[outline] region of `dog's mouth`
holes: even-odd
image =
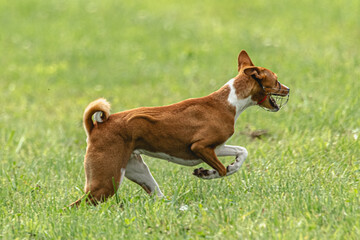
[[[280,109],[286,105],[289,99],[290,94],[289,93],[285,95],[275,94],[269,93],[268,96],[270,104],[273,108],[272,109],[264,108],[267,110],[275,112],[279,111]]]
[[[280,110],[279,106],[277,104],[275,99],[270,95],[267,97],[269,97],[269,101],[271,106],[274,108],[272,109],[268,109],[275,112]]]
[[[266,94],[263,99],[258,102],[258,105],[268,111],[275,112],[279,111],[280,109],[286,105],[289,99],[290,93],[290,89],[284,85],[283,86],[280,82],[276,82],[278,83],[278,88],[272,88],[264,87],[261,82],[260,80],[255,78],[255,79]],[[267,98],[269,99],[269,103],[271,106],[271,108],[266,107],[262,105],[261,105]]]
[[[277,93],[267,93],[264,99],[267,98],[269,99],[269,102],[272,108],[268,108],[263,106],[258,103],[259,105],[259,106],[268,111],[275,112],[279,111],[280,109],[286,105],[289,99],[289,95],[291,94],[287,93],[288,94],[284,95]]]

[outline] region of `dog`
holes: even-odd
[[[249,154],[244,147],[225,145],[226,141],[233,135],[236,121],[241,113],[248,107],[257,105],[275,113],[288,102],[290,89],[277,80],[277,75],[265,68],[255,66],[244,49],[238,56],[238,74],[218,90],[205,97],[189,99],[168,106],[152,107],[142,107],[117,113],[110,115],[110,104],[102,98],[90,103],[85,110],[83,117],[83,122],[87,137],[87,146],[84,164],[86,176],[85,190],[87,203],[96,204],[105,200],[115,194],[123,180],[124,176],[139,185],[150,195],[155,194],[159,197],[164,196],[159,187],[141,156],[143,154],[187,166],[194,166],[204,162],[214,169],[208,170],[201,168],[195,169],[193,175],[203,179],[213,179],[231,175],[238,171]],[[235,156],[235,162],[226,167],[217,158],[223,156]],[[85,198],[83,197],[69,206],[77,206]]]

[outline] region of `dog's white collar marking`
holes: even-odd
[[[248,107],[254,105],[256,105],[256,102],[251,99],[251,96],[248,97],[244,99],[238,99],[237,95],[236,94],[236,90],[233,84],[235,80],[236,79],[231,79],[224,85],[228,85],[230,88],[230,92],[228,96],[228,103],[236,108],[235,122],[241,113]]]
[[[94,120],[97,122],[103,122],[102,117],[101,119],[102,112],[100,111],[96,112],[95,112],[94,116]]]

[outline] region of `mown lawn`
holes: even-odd
[[[43,239],[280,239],[357,239],[360,235],[360,140],[360,97],[360,1],[267,1],[263,0],[245,1],[122,1],[48,0],[6,1],[0,0],[0,143],[1,239],[30,238]],[[83,158],[86,146],[86,138],[81,123],[83,110],[90,101],[105,96],[112,104],[113,112],[144,106],[155,106],[169,104],[188,98],[204,96],[218,89],[237,73],[237,56],[241,49],[247,50],[255,64],[268,68],[277,73],[280,81],[292,89],[289,104],[278,113],[270,113],[256,107],[246,110],[239,118],[234,135],[228,143],[248,148],[249,156],[241,170],[237,174],[219,180],[205,181],[192,176],[193,167],[183,167],[147,157],[145,159],[167,199],[159,200],[148,197],[144,191],[128,180],[124,181],[116,197],[96,207],[86,206],[63,212],[63,207],[81,196],[84,183]],[[252,140],[247,134],[257,130],[266,130],[267,134]],[[224,158],[224,164],[232,163],[233,158]]]

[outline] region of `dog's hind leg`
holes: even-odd
[[[133,153],[130,158],[127,165],[126,170],[125,177],[134,182],[140,185],[147,193],[151,195],[155,193],[156,191],[157,196],[161,198],[164,196],[159,187],[156,181],[153,177],[148,167],[139,154],[137,154]]]
[[[126,173],[126,167],[132,151],[130,147],[122,144],[107,144],[107,147],[101,146],[88,145],[88,147],[84,163],[86,179],[85,188],[85,196],[70,205],[70,207],[77,206],[85,199],[87,203],[96,204],[103,201],[112,196],[116,193]],[[99,149],[103,149],[100,152]]]
[[[246,148],[238,146],[224,145],[215,150],[216,153],[218,157],[225,156],[235,156],[235,162],[227,166],[227,176],[232,174],[238,171],[246,159],[248,155]]]
[[[227,156],[234,156],[236,157],[235,162],[231,164],[226,167],[227,171],[226,176],[228,176],[233,174],[238,171],[247,157],[248,156],[248,152],[247,151],[244,147],[227,145],[222,145],[215,149],[215,152],[218,157]],[[221,176],[214,170],[208,170],[201,168],[194,170],[194,175],[204,179],[209,179],[220,178]]]
[[[85,161],[86,179],[85,192],[89,194],[88,199],[92,204],[96,204],[103,201],[112,196],[116,193],[126,173],[126,167],[131,154],[121,151],[122,152],[111,151],[111,150],[102,157],[96,161],[92,164],[90,164],[91,160]],[[89,171],[88,168],[92,168]]]

